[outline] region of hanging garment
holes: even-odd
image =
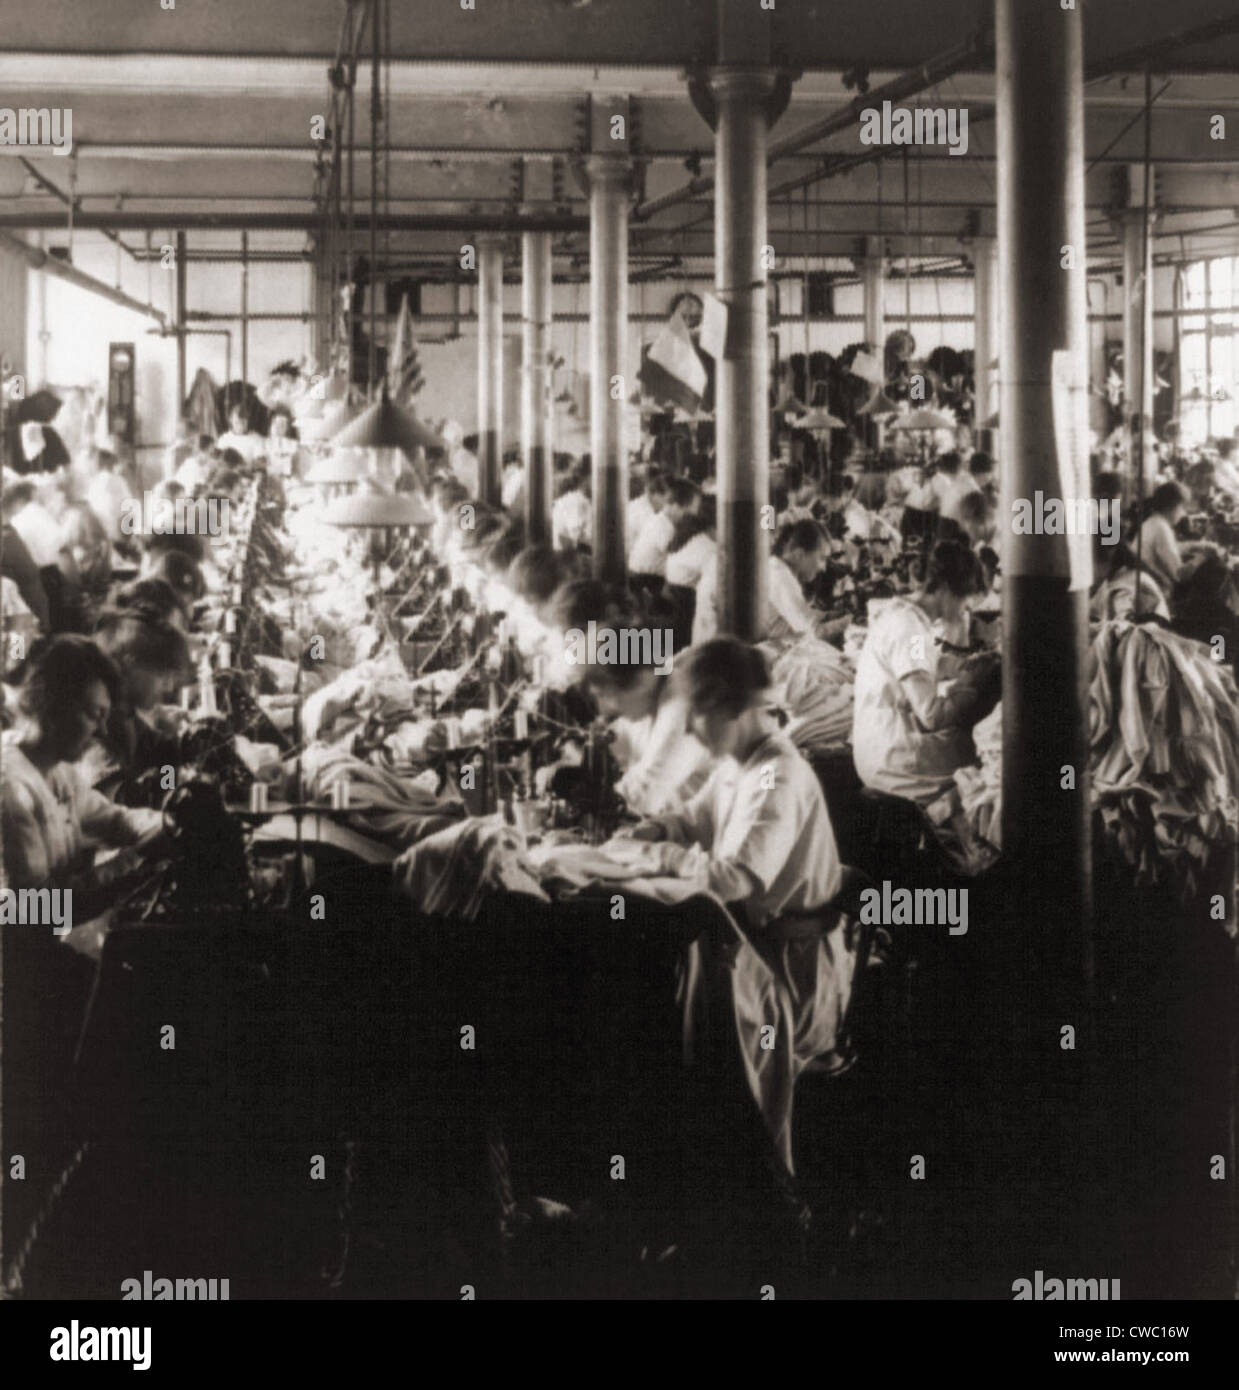
[[[193,421],[194,432],[200,435],[205,434],[214,439],[224,430],[225,424],[217,409],[217,388],[211,375],[205,368],[200,368],[195,374],[184,408],[184,415]]]
[[[1138,625],[1121,621],[1104,624],[1093,642],[1089,708],[1090,756],[1094,801],[1109,835],[1141,882],[1160,881],[1177,874],[1190,891],[1196,872],[1216,845],[1233,842],[1239,798],[1239,695],[1229,668],[1211,659],[1209,647],[1152,624]]]

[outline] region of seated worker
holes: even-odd
[[[611,719],[611,754],[624,772],[615,788],[637,815],[654,816],[680,808],[705,784],[715,762],[705,747],[687,732],[691,711],[683,690],[670,671],[637,661],[629,663],[592,664],[584,667],[583,680],[603,716]],[[607,626],[637,630],[644,619],[632,615],[610,621]],[[671,653],[669,635],[664,648],[650,657]]]
[[[882,547],[888,550],[898,549],[902,544],[902,538],[896,524],[892,524],[882,513],[887,506],[886,478],[880,474],[866,474],[850,498],[846,499],[842,508],[843,532],[846,540],[854,548],[861,544]]]
[[[663,508],[667,495],[667,480],[662,471],[656,468],[647,470],[643,490],[635,497],[630,499],[625,518],[626,538],[626,553],[630,556],[634,545],[646,527]]]
[[[820,500],[820,493],[816,479],[806,474],[800,465],[790,463],[783,471],[783,485],[786,495],[786,506],[776,519],[779,526],[800,520],[815,520],[814,504]]]
[[[114,609],[101,614],[94,641],[121,673],[107,725],[101,740],[103,756],[95,767],[94,784],[125,804],[134,804],[138,797],[137,783],[146,771],[177,762],[178,742],[172,729],[160,727],[157,706],[174,702],[179,687],[192,676],[189,648],[184,633],[170,624]]]
[[[524,468],[518,459],[505,463],[502,473],[500,502],[503,508],[510,513],[516,514],[523,510],[525,478]]]
[[[0,502],[0,510],[36,565],[47,605],[49,630],[55,632],[79,630],[84,624],[84,612],[77,566],[66,540],[64,527],[66,474],[54,474],[38,485],[29,477],[5,487]]]
[[[120,471],[118,456],[107,449],[95,450],[95,470],[86,488],[85,501],[100,523],[110,544],[123,546],[127,539],[121,524],[125,505],[132,495],[132,490]]]
[[[206,582],[201,568],[190,556],[176,549],[156,549],[144,551],[139,583],[143,580],[160,580],[169,585],[187,613],[192,614],[193,607],[206,593]]]
[[[1131,620],[1139,616],[1155,615],[1169,622],[1171,616],[1165,594],[1146,566],[1138,562],[1136,555],[1126,542],[1107,546],[1100,533],[1093,537],[1093,584],[1090,590],[1089,614],[1091,622],[1099,623],[1114,620]]]
[[[205,485],[210,474],[217,465],[220,453],[210,436],[205,434],[198,436],[195,449],[181,462],[171,479],[190,497],[196,497]]]
[[[23,603],[34,617],[41,631],[47,633],[50,629],[50,606],[39,568],[19,534],[7,522],[3,525],[2,556],[0,563],[0,574],[15,585]]]
[[[447,545],[443,558],[449,568],[451,588],[463,588],[475,605],[479,602],[487,585],[487,578],[482,560],[489,547],[507,531],[509,523],[505,515],[480,503],[469,503],[473,510],[462,515],[462,523]]]
[[[96,598],[106,592],[111,579],[112,555],[109,537],[94,511],[84,502],[69,502],[66,505],[62,523],[62,532],[65,544],[73,561],[83,590],[89,595]]]
[[[176,423],[174,440],[165,452],[162,467],[162,480],[167,481],[174,480],[180,469],[196,452],[198,445],[198,439],[195,421],[189,416],[184,415],[179,417]]]
[[[937,511],[940,517],[958,521],[960,505],[964,497],[970,493],[979,490],[979,484],[975,482],[971,471],[963,472],[960,454],[952,449],[938,457],[936,471],[929,483],[934,501],[930,508]]]
[[[523,520],[503,516],[504,528],[491,535],[478,553],[478,563],[485,579],[478,598],[482,610],[491,615],[502,615],[512,612],[513,596],[508,581],[508,571],[512,562],[525,547],[525,528]]]
[[[469,501],[469,494],[463,484],[451,474],[436,479],[430,490],[431,509],[434,519],[430,539],[431,550],[442,560],[446,562],[451,543],[458,537],[464,515],[461,510]]]
[[[290,409],[283,405],[276,405],[271,412],[265,449],[268,465],[268,472],[271,476],[281,478],[296,478],[299,474],[298,462],[299,444],[298,435]]]
[[[633,596],[625,586],[610,584],[591,578],[570,576],[565,578],[540,610],[543,638],[533,679],[547,689],[562,692],[579,687],[583,673],[582,665],[567,660],[568,648],[567,633],[572,630],[586,631],[591,620],[599,626],[620,624],[636,605]],[[594,702],[587,692],[580,692],[582,697],[578,703],[589,708],[589,719],[594,718]],[[526,583],[514,579],[525,591]]]
[[[1183,563],[1174,529],[1186,512],[1186,498],[1181,488],[1175,482],[1167,482],[1156,488],[1150,498],[1148,513],[1140,529],[1138,552],[1142,562],[1156,580],[1167,597],[1173,594]]]
[[[985,492],[979,490],[968,493],[961,499],[956,518],[940,516],[937,522],[934,541],[951,540],[956,541],[974,550],[992,544],[996,529],[995,508],[993,503]]]
[[[802,586],[817,576],[827,565],[831,552],[831,542],[823,528],[816,521],[800,520],[782,528],[776,536],[773,553],[767,560],[766,612],[760,635],[761,641],[783,641],[816,632],[821,617],[806,600]],[[692,636],[694,646],[712,638],[718,629],[717,592],[717,569],[716,565],[706,567],[698,586]]]
[[[241,403],[236,403],[229,410],[229,430],[218,437],[217,446],[221,452],[231,449],[236,451],[247,466],[252,467],[258,458],[266,456],[267,442],[261,435],[250,431],[249,410]]]
[[[167,580],[162,578],[149,577],[136,580],[119,588],[114,597],[114,606],[118,609],[141,617],[149,621],[168,623],[183,632],[189,632],[192,604],[179,594]]]
[[[700,512],[701,498],[700,488],[686,478],[674,477],[668,480],[666,500],[662,508],[643,529],[634,542],[629,559],[629,572],[634,575],[665,576],[668,552],[674,540],[677,527],[690,515]]]
[[[669,585],[695,589],[707,567],[713,564],[717,553],[717,497],[713,494],[701,494],[698,510],[685,512],[677,524],[667,555],[665,579]]]
[[[81,921],[106,907],[107,890],[134,861],[128,857],[97,872],[91,868],[95,847],[138,846],[153,840],[163,824],[160,812],[122,808],[91,787],[77,764],[98,734],[106,728],[120,678],[114,666],[91,640],[77,635],[55,637],[29,661],[19,696],[19,726],[3,735],[4,776],[1,806],[6,877],[11,888],[66,888],[75,892],[74,915]]]
[[[987,495],[996,507],[998,499],[998,484],[993,457],[981,450],[973,453],[970,463],[969,470],[973,481],[981,492]]]
[[[857,664],[852,737],[853,757],[858,775],[866,786],[928,805],[952,784],[955,770],[974,759],[970,717],[980,702],[978,684],[993,673],[994,654],[983,653],[966,661],[954,683],[940,694],[942,654],[934,630],[936,622],[953,629],[961,623],[968,600],[981,593],[983,582],[979,557],[957,542],[937,542],[925,562],[923,579],[911,595],[871,601],[869,629]]]
[[[589,466],[583,461],[568,468],[557,484],[555,500],[552,507],[552,523],[553,545],[556,550],[591,546],[593,535],[593,506],[591,498],[591,483]]]
[[[720,637],[687,652],[679,676],[689,711],[688,729],[717,764],[704,786],[682,809],[641,822],[621,837],[652,841],[667,840],[683,850],[668,857],[667,869],[682,872],[681,860],[694,846],[701,852],[700,885],[744,916],[749,926],[760,931],[787,917],[820,912],[839,893],[841,867],[833,829],[820,785],[810,765],[780,731],[766,701],[770,677],[762,653],[732,637]]]
[[[575,577],[577,568],[571,553],[555,551],[545,546],[524,546],[512,559],[506,570],[505,583],[510,596],[506,611],[512,624],[512,631],[519,651],[529,660],[543,653],[550,635],[548,629],[548,611],[554,595],[561,585]]]

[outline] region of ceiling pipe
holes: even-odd
[[[79,212],[74,221],[75,230],[116,230],[223,229],[257,231],[315,232],[321,225],[321,215],[311,210],[303,213],[264,213],[113,211]],[[538,231],[560,233],[589,231],[588,216],[556,213],[514,212],[495,214],[464,211],[449,214],[380,214],[375,222],[379,231],[484,231],[507,232]],[[0,228],[59,229],[64,219],[46,212],[0,214]],[[355,230],[368,231],[370,218],[360,213],[354,219]]]
[[[19,156],[19,161],[39,187],[73,210],[75,217],[80,216],[81,202],[80,194],[76,200],[72,198],[50,179],[41,173],[31,161],[23,156]],[[134,260],[138,259],[136,252],[115,231],[105,231],[104,235],[122,249]]]
[[[846,106],[788,136],[769,144],[766,165],[771,166],[778,160],[798,153],[807,147],[856,124],[864,111],[887,100],[895,102],[913,95],[951,76],[972,62],[989,57],[991,40],[983,27],[961,44],[927,63],[855,98]],[[675,190],[640,204],[633,211],[633,218],[642,221],[715,188],[716,181],[714,175],[701,175]]]
[[[1085,81],[1090,83],[1120,72],[1140,72],[1147,68],[1156,73],[1161,71],[1156,60],[1184,48],[1210,42],[1239,32],[1239,13],[1233,13],[1223,18],[1192,28],[1174,31],[1150,43],[1086,66]]]
[[[121,307],[154,320],[165,329],[170,328],[166,315],[152,306],[141,302],[93,277],[0,229],[0,250],[6,250],[22,258],[33,269],[53,276],[86,291],[107,299]]]
[[[769,146],[767,164],[803,150],[808,145],[846,129],[858,120],[861,112],[889,100],[903,100],[953,75],[969,62],[981,57],[992,58],[990,34],[982,27],[963,45],[861,96],[828,117]],[[1150,64],[1157,70],[1156,60],[1185,47],[1204,43],[1239,32],[1239,16],[1234,15],[1193,28],[1176,31],[1148,45],[1102,60],[1086,69],[1085,80],[1091,83],[1127,70],[1141,70]],[[770,201],[781,195],[887,156],[891,151],[880,147],[856,156],[840,156],[835,164],[826,155],[822,169],[769,191]],[[714,176],[701,176],[673,191],[635,207],[632,215],[639,222],[715,188]],[[701,217],[672,230],[677,232],[706,219]],[[974,119],[994,118],[992,109]]]

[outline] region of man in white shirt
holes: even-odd
[[[524,467],[518,462],[511,462],[504,467],[501,485],[501,504],[505,510],[514,511],[519,508],[524,493]]]
[[[667,495],[666,480],[661,470],[651,469],[646,476],[644,489],[640,495],[630,501],[626,513],[626,551],[630,556],[636,542],[645,528],[662,509]]]
[[[678,525],[689,514],[698,512],[700,507],[700,491],[691,481],[679,477],[668,480],[666,500],[662,509],[644,527],[633,546],[629,559],[630,573],[665,576],[668,553]]]
[[[88,486],[85,495],[85,501],[99,521],[112,544],[122,540],[121,523],[122,511],[126,502],[130,499],[130,490],[126,482],[116,472],[117,459],[114,454],[100,450],[97,456],[98,470]]]
[[[169,481],[175,479],[179,469],[196,450],[197,436],[194,421],[186,416],[178,419],[176,439],[165,452],[162,471],[164,480]]]
[[[980,490],[971,473],[963,470],[960,455],[953,451],[941,455],[937,462],[937,471],[929,482],[937,504],[936,509],[940,516],[956,522],[960,522],[960,504],[964,496],[971,492]]]
[[[583,479],[577,478],[554,502],[552,508],[552,525],[553,545],[556,550],[592,545],[593,523],[592,499],[584,490]]]
[[[3,510],[13,530],[18,534],[38,569],[59,566],[63,541],[62,528],[54,515],[44,504],[35,483],[28,479],[23,479],[6,488],[3,499]]]

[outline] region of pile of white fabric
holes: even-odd
[[[801,749],[818,750],[846,746],[850,740],[853,715],[855,666],[853,661],[829,643],[806,634],[778,652],[765,648],[770,665],[773,699],[789,714],[788,735]]]

